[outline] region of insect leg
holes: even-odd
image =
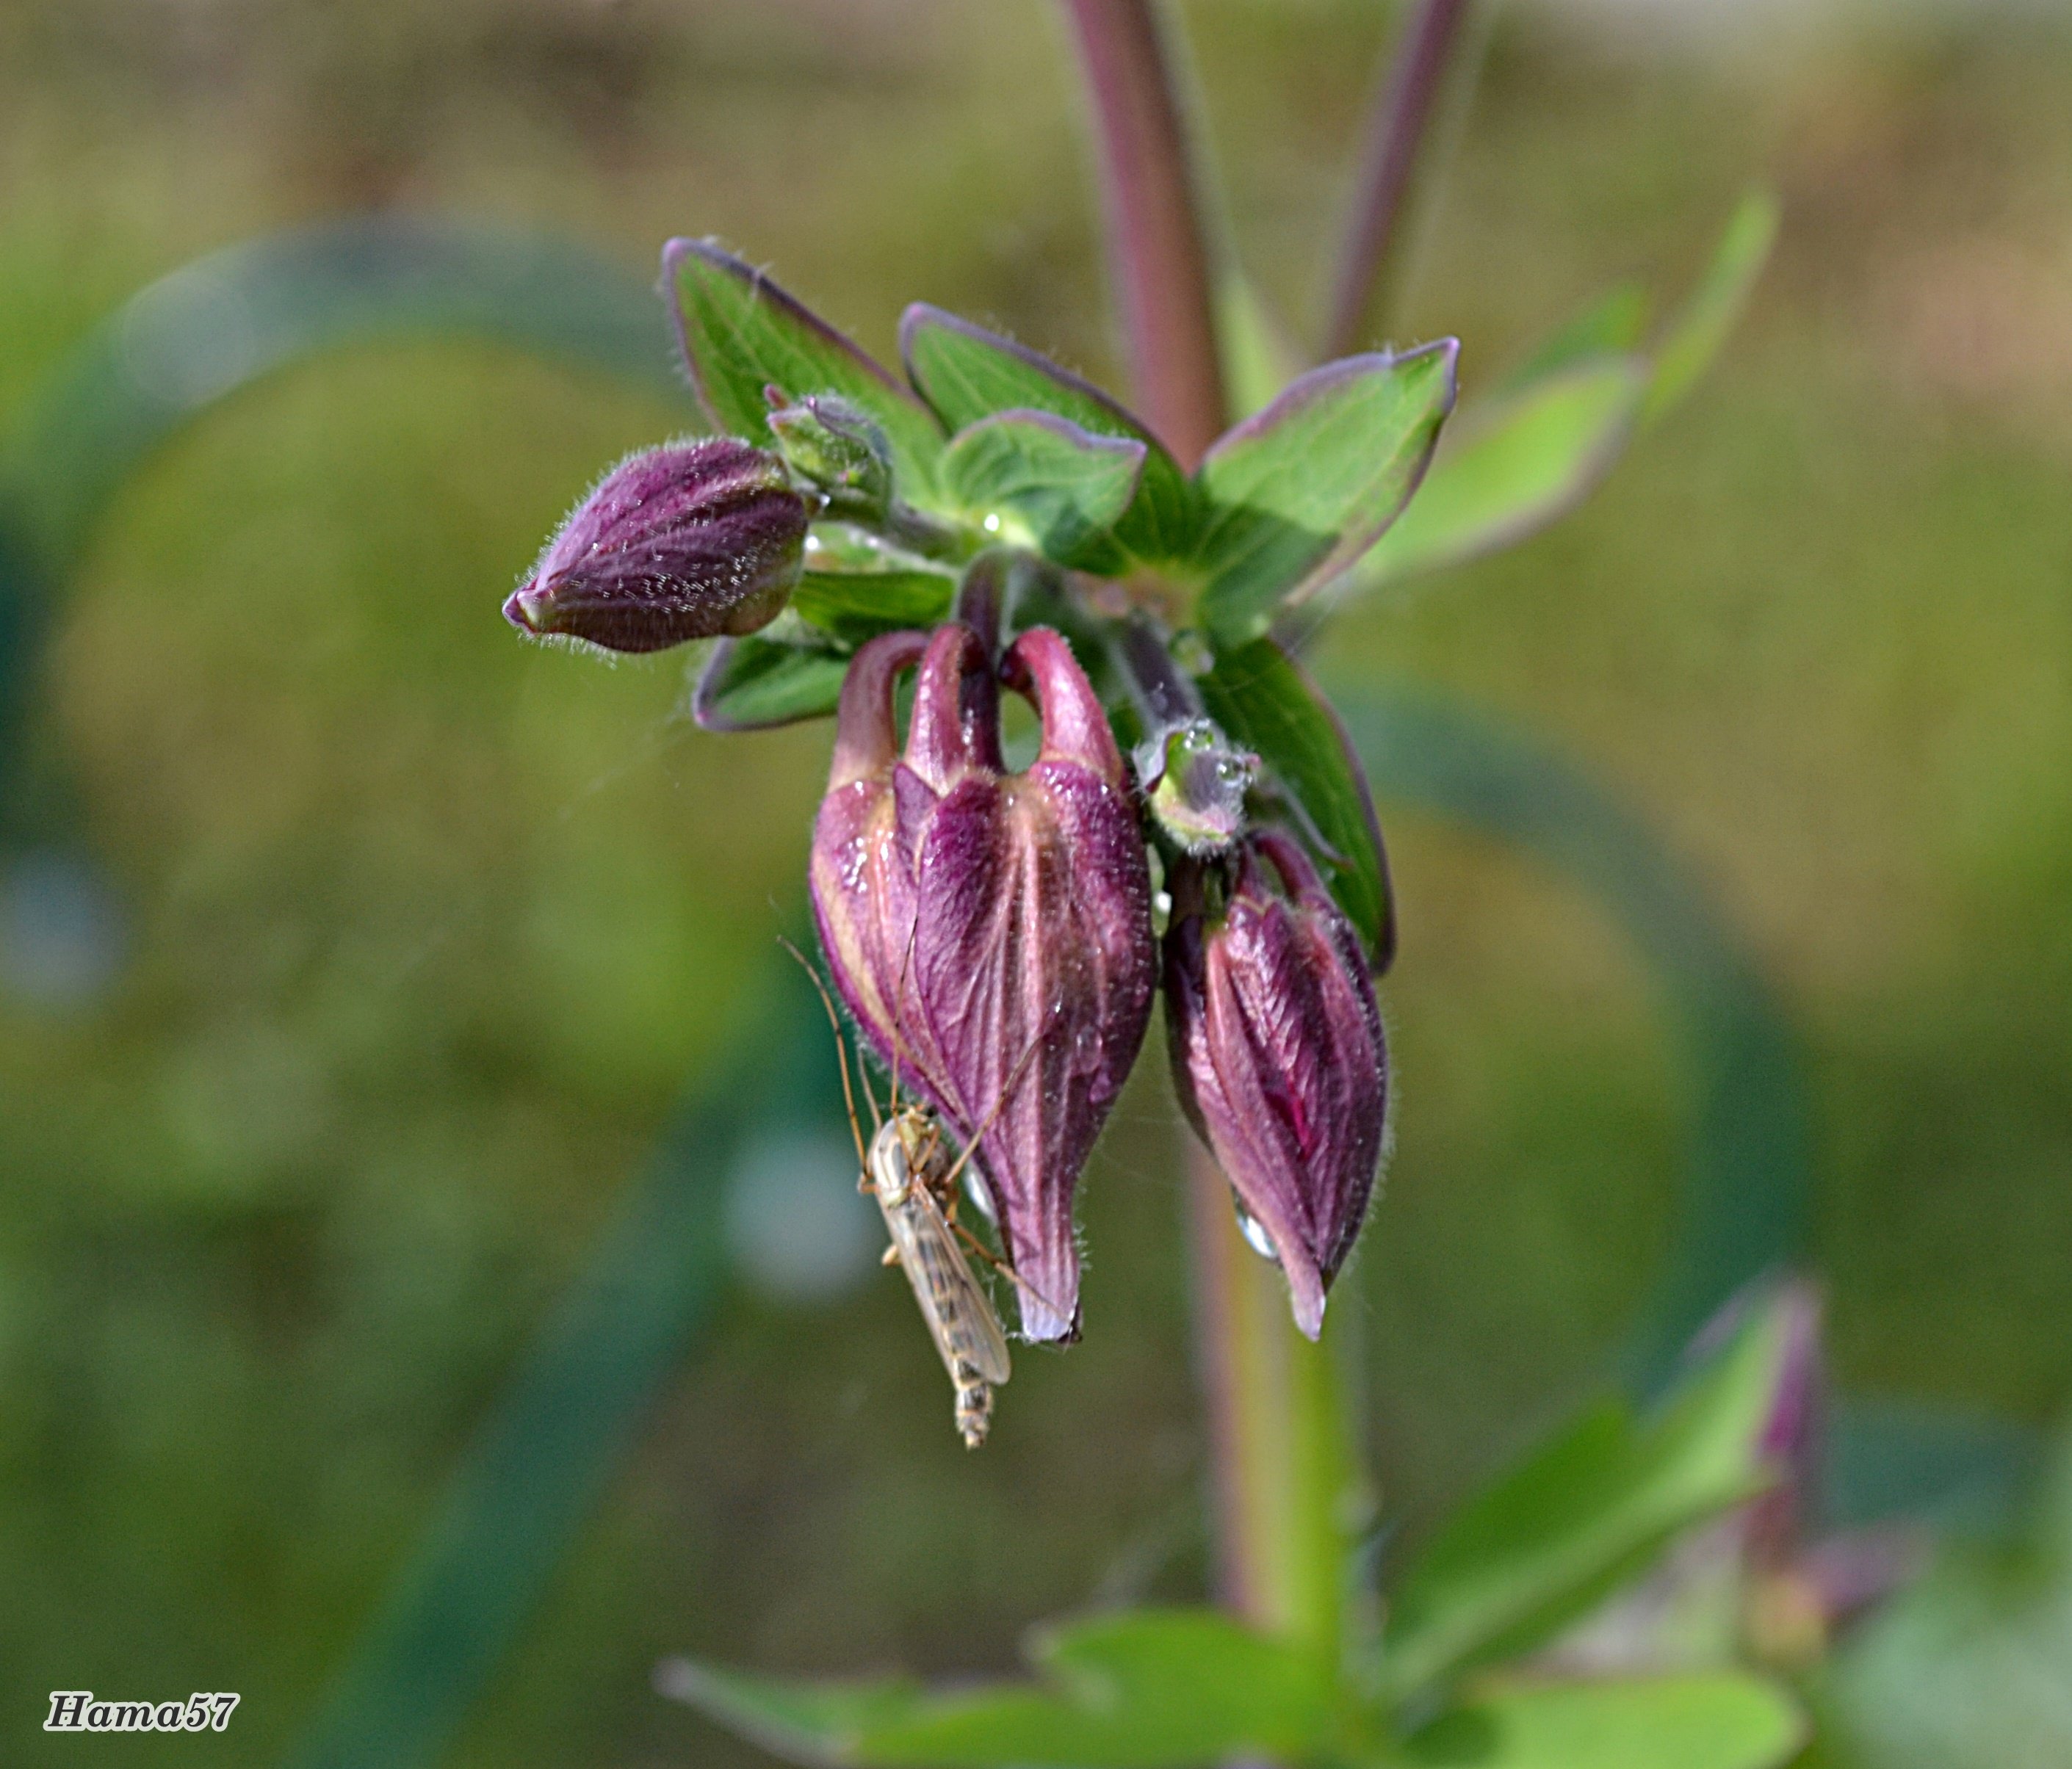
[[[779,935],[780,942],[804,969],[818,993],[836,1039],[842,1086],[848,1119],[862,1179],[859,1189],[870,1190],[867,1172],[868,1162],[855,1107],[855,1098],[852,1088],[846,1042],[843,1036],[839,1016],[824,982],[797,946],[787,938]],[[876,1102],[865,1077],[864,1089],[873,1119],[874,1133],[882,1125]]]

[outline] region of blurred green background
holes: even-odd
[[[51,628],[33,729],[47,792],[0,880],[0,1698],[5,1761],[276,1761],[292,1744],[426,1522],[469,1434],[695,1080],[726,1059],[783,973],[827,729],[719,740],[688,724],[680,659],[606,667],[517,642],[496,605],[602,465],[680,422],[676,408],[491,347],[425,341],[340,354],[239,395],[128,484]],[[1400,339],[1458,333],[1471,392],[1618,277],[1680,286],[1753,178],[1783,198],[1779,253],[1720,368],[1581,512],[1523,549],[1347,612],[1316,659],[1329,683],[1414,682],[1524,728],[1588,768],[1696,871],[1774,984],[1806,1048],[1818,1138],[1814,1247],[1846,1387],[2043,1422],[2072,1379],[2072,25],[2044,6],[1796,11],[1542,3],[1507,9],[1420,229]],[[1075,91],[1056,18],[1037,2],[12,0],[0,9],[0,423],[128,293],[199,253],[264,229],[375,207],[500,220],[582,240],[647,276],[664,236],[714,232],[881,351],[908,299],[970,313],[1117,385]],[[1153,1052],[1087,1178],[1086,1343],[1021,1359],[993,1444],[967,1457],[902,1285],[881,1276],[839,1146],[773,1142],[737,1164],[726,1230],[748,1264],[458,1742],[461,1764],[745,1763],[752,1755],[648,1693],[653,1660],[680,1648],[781,1669],[999,1668],[1029,1621],[1093,1601],[1197,1591],[1205,1561],[1171,1105]],[[1389,807],[1405,936],[1385,997],[1399,1069],[1398,1153],[1341,1307],[1361,1319],[1384,1502],[1408,1527],[1555,1416],[1601,1373],[1667,1250],[1690,1086],[1632,952],[1572,885],[1478,838]],[[1245,261],[1284,315],[1308,326],[1389,8],[1342,0],[1202,0],[1183,6]],[[126,1699],[240,1689],[230,1730],[203,1745],[43,1738],[46,1692],[79,1687]]]

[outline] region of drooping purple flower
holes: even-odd
[[[842,995],[879,1053],[966,1138],[982,1131],[979,1157],[1016,1274],[1022,1332],[1032,1340],[1070,1339],[1077,1331],[1079,1270],[1071,1216],[1076,1180],[1142,1043],[1156,971],[1147,863],[1123,763],[1100,704],[1063,638],[1043,628],[1022,634],[994,674],[977,634],[954,623],[932,635],[887,634],[859,651],[845,687],[828,794],[816,826],[811,885],[822,942]],[[998,679],[1032,700],[1043,728],[1039,753],[1026,773],[1008,774],[1000,751]],[[895,752],[893,690],[898,673],[919,657],[913,710],[904,753]]]
[[[1383,1149],[1387,1098],[1386,1046],[1367,964],[1356,935],[1298,843],[1282,831],[1264,829],[1240,843],[1221,906],[1211,899],[1221,872],[1198,861],[1182,861],[1173,873],[1173,913],[1165,944],[1170,1043],[1177,1091],[1185,1110],[1230,1180],[1243,1214],[1272,1249],[1287,1278],[1296,1324],[1312,1340],[1320,1333],[1328,1288],[1358,1237]]]
[[[504,605],[507,619],[528,634],[581,640],[615,652],[648,652],[700,638],[748,634],[768,623],[781,610],[800,574],[808,511],[779,458],[732,437],[667,445],[633,456],[609,473],[551,540],[531,577]]]

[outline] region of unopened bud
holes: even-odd
[[[1203,856],[1224,852],[1244,830],[1245,797],[1259,770],[1259,757],[1231,743],[1210,719],[1198,718],[1171,728],[1140,746],[1137,753],[1139,781],[1157,825],[1187,853]]]
[[[1231,1182],[1249,1238],[1269,1248],[1286,1274],[1297,1326],[1313,1340],[1321,1332],[1326,1291],[1359,1236],[1383,1149],[1387,1099],[1386,1049],[1370,972],[1358,938],[1296,839],[1281,830],[1262,830],[1240,843],[1233,866],[1183,860],[1173,875],[1174,913],[1165,943],[1169,1041],[1177,1091],[1186,1112]]]
[[[794,403],[774,386],[765,392],[772,408],[767,421],[779,452],[795,473],[828,495],[837,515],[865,522],[882,515],[890,504],[893,479],[889,445],[881,428],[859,407],[834,395],[809,396]]]
[[[666,445],[635,455],[612,470],[574,511],[546,549],[532,577],[504,605],[505,617],[526,633],[582,641],[615,652],[648,652],[700,638],[752,633],[780,613],[800,574],[808,521],[807,507],[776,456],[725,437]]]

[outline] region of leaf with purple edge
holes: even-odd
[[[701,402],[717,428],[767,447],[771,442],[765,388],[775,385],[795,400],[814,394],[836,393],[863,408],[882,428],[892,454],[898,495],[919,505],[935,506],[935,466],[945,439],[929,409],[867,354],[759,271],[709,240],[670,240],[663,253],[664,290],[672,300],[684,362]]]
[[[1204,584],[1198,616],[1220,648],[1241,646],[1265,634],[1276,613],[1327,582],[1368,549],[1401,511],[1420,481],[1455,396],[1457,343],[1449,339],[1399,355],[1378,353],[1344,359],[1301,376],[1263,410],[1228,432],[1212,447],[1195,477],[1207,507],[1194,564]]]
[[[1096,435],[1053,413],[1014,408],[989,416],[964,428],[952,439],[941,465],[944,489],[972,516],[1005,516],[1020,522],[1046,556],[1067,566],[1096,571],[1120,564],[1110,533],[1137,494],[1146,455],[1146,445],[1136,439]]]
[[[691,698],[693,716],[701,728],[715,733],[742,733],[833,715],[849,661],[844,655],[792,646],[757,636],[718,641],[708,656]]]
[[[1229,736],[1258,754],[1276,782],[1295,801],[1312,827],[1304,830],[1338,903],[1357,931],[1376,972],[1385,970],[1394,953],[1396,926],[1386,856],[1363,770],[1330,704],[1278,643],[1269,637],[1223,655],[1198,683],[1209,711]]]
[[[807,622],[843,645],[854,646],[884,631],[931,628],[947,618],[956,582],[943,573],[922,571],[808,571],[803,574],[791,597],[791,610]]]
[[[1020,408],[1050,412],[1096,436],[1134,440],[1145,446],[1145,462],[1134,496],[1113,527],[1116,543],[1133,558],[1154,563],[1184,558],[1191,549],[1196,523],[1195,500],[1189,480],[1168,450],[1141,421],[1098,388],[1033,350],[925,303],[916,303],[905,312],[900,330],[902,356],[913,385],[952,431],[960,430],[994,413]]]

